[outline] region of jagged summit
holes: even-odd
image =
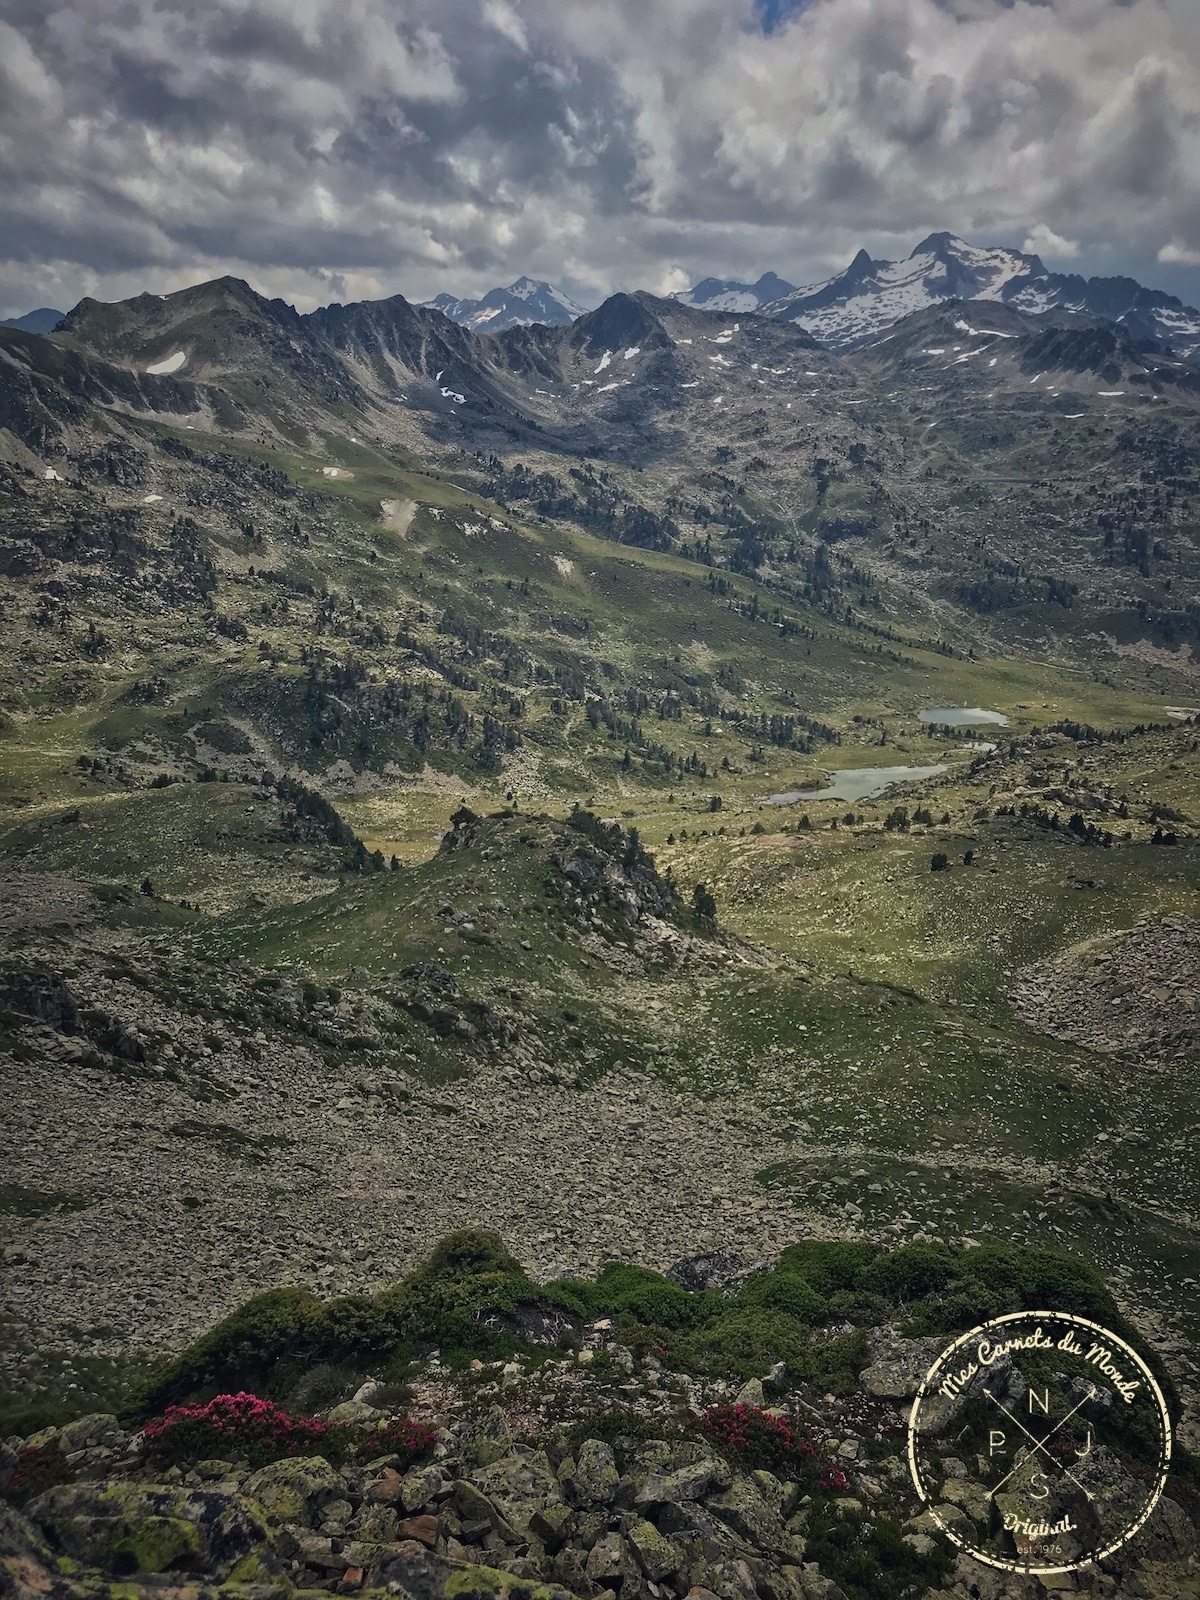
[[[755,283],[749,284],[735,280],[727,280],[711,277],[703,279],[690,290],[674,296],[683,304],[710,311],[752,313],[771,302],[780,299],[793,292],[794,286],[773,272],[765,272]]]
[[[460,298],[444,292],[425,304],[477,332],[495,333],[510,327],[543,324],[553,326],[565,326],[583,314],[584,309],[562,291],[548,282],[521,276],[506,288],[494,288],[479,299]]]
[[[1093,278],[1050,271],[1038,255],[1002,246],[977,246],[944,229],[926,235],[903,261],[877,260],[861,248],[846,269],[827,280],[779,292],[762,293],[774,276],[766,273],[754,286],[708,278],[678,297],[685,304],[758,315],[799,324],[825,346],[837,349],[856,348],[912,313],[949,300],[993,300],[1031,314],[1057,309],[1090,314],[1124,325],[1137,340],[1160,342],[1188,360],[1200,352],[1200,310],[1184,305],[1177,297],[1146,287],[1127,277]]]

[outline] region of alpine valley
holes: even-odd
[[[800,1600],[1039,1595],[1195,1596],[1200,1442],[1200,366],[1200,314],[1140,286],[1050,274],[1037,258],[935,235],[900,264],[866,258],[817,288],[707,280],[682,298],[619,293],[587,313],[532,279],[477,301],[336,303],[305,315],[230,278],[110,305],[84,299],[48,332],[0,327],[0,1036],[4,1086],[2,1478],[29,1487],[26,1518],[6,1508],[0,1595],[285,1597],[306,1592]],[[1139,1536],[1076,1583],[980,1567],[945,1536],[993,1517],[987,1446],[947,1429],[938,1515],[917,1500],[903,1457],[909,1399],[949,1338],[993,1316],[1050,1305],[1113,1328],[1146,1357],[1166,1395],[1176,1440],[1165,1497]],[[243,1396],[238,1449],[204,1433],[164,1457],[163,1408],[204,1403],[245,1389],[286,1407],[324,1449],[262,1467]],[[1088,1498],[1101,1519],[1155,1469],[1138,1430]]]

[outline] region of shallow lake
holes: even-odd
[[[947,726],[964,726],[988,724],[1005,726],[1009,720],[1004,714],[976,707],[940,707],[923,709],[919,714],[919,720],[925,723]]]
[[[781,792],[767,797],[765,803],[780,805],[790,805],[802,800],[834,800],[857,801],[873,798],[894,784],[939,775],[947,770],[945,763],[918,767],[874,767],[855,769],[846,769],[831,775],[833,781],[825,787]]]

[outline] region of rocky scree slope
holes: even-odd
[[[400,1353],[385,1375],[362,1378],[371,1357],[368,1306],[262,1297],[195,1345],[142,1401],[143,1412],[175,1388],[249,1372],[290,1385],[295,1406],[325,1395],[321,1418],[338,1446],[255,1466],[232,1437],[227,1456],[201,1459],[183,1443],[166,1458],[126,1420],[100,1413],[7,1439],[0,1454],[0,1568],[7,1595],[66,1599],[120,1592],[275,1600],[309,1592],[395,1592],[419,1599],[467,1594],[626,1600],[915,1600],[922,1595],[1038,1600],[1065,1587],[986,1568],[953,1549],[916,1495],[902,1455],[907,1403],[946,1335],[899,1332],[883,1299],[836,1291],[837,1283],[915,1288],[929,1264],[914,1246],[874,1261],[860,1246],[808,1246],[787,1251],[774,1271],[748,1275],[734,1259],[709,1255],[679,1263],[668,1278],[626,1268],[537,1290],[494,1237],[472,1232],[444,1240],[426,1266],[375,1305],[428,1338],[422,1354]],[[1176,1475],[1143,1532],[1084,1579],[1066,1578],[1065,1590],[1141,1600],[1188,1600],[1200,1585],[1192,1477]],[[942,1464],[938,1518],[976,1537],[991,1519],[988,1460],[962,1461],[950,1429],[928,1442]],[[818,1322],[835,1304],[861,1324],[855,1335],[817,1330],[768,1368],[767,1348],[787,1319],[764,1308],[784,1287]],[[746,1300],[757,1304],[761,1339],[741,1350],[742,1376],[711,1376],[738,1346],[684,1332],[687,1323],[728,1329]],[[400,1408],[436,1429],[424,1461],[410,1450],[372,1455]],[[1105,1446],[1095,1492],[1118,1497],[1132,1481]],[[1047,1266],[1024,1256],[1025,1292],[1037,1296]],[[313,1365],[331,1333],[342,1342],[342,1366]],[[1079,1303],[1099,1308],[1085,1271],[1074,1278]],[[917,1304],[936,1320],[940,1296],[926,1291]],[[955,1303],[950,1261],[942,1307]],[[978,1291],[995,1269],[980,1265],[973,1281]],[[323,1347],[305,1329],[327,1328]]]

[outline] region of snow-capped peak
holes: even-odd
[[[453,320],[474,330],[495,333],[509,327],[533,324],[566,325],[584,313],[584,309],[553,284],[522,275],[507,287],[493,289],[479,299],[459,298],[443,293],[426,304],[442,312]]]
[[[767,274],[754,285],[708,278],[677,297],[686,304],[727,312],[750,312],[796,323],[830,348],[853,348],[882,333],[905,316],[948,300],[992,300],[1035,314],[1061,305],[1123,323],[1138,337],[1162,341],[1187,358],[1200,352],[1200,312],[1161,292],[1145,288],[1130,279],[1091,279],[1048,271],[1039,256],[1003,246],[978,246],[944,230],[922,238],[907,258],[897,261],[876,260],[861,249],[847,268],[828,279],[767,297],[761,291],[775,275]]]

